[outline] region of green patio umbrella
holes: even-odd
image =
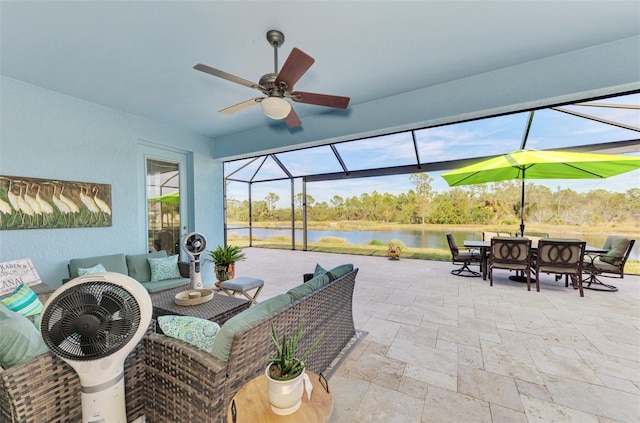
[[[158,201],[166,203],[170,203],[175,204],[179,203],[180,199],[179,191],[175,191],[170,193],[154,197],[148,198],[148,201]]]
[[[441,175],[450,186],[468,185],[507,180],[522,180],[521,203],[521,215],[520,234],[524,235],[525,180],[534,179],[603,179],[640,168],[640,157],[571,152],[552,150],[543,150],[525,149],[492,158],[445,173]]]

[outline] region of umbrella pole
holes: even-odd
[[[523,238],[524,234],[525,225],[524,222],[524,218],[525,198],[525,180],[524,177],[522,181],[521,198],[521,217],[520,230],[520,234]]]

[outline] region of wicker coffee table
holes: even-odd
[[[244,310],[248,309],[251,303],[247,300],[216,293],[211,300],[202,304],[189,306],[180,306],[175,303],[175,295],[181,292],[190,289],[183,286],[150,294],[153,306],[153,318],[164,315],[173,315],[192,316],[201,318],[216,322],[221,326],[232,317]]]

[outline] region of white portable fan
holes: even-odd
[[[122,274],[108,272],[91,274],[74,279],[63,285],[54,292],[45,304],[41,320],[41,333],[44,341],[51,351],[69,364],[78,374],[82,388],[81,396],[83,423],[126,423],[126,413],[124,371],[124,362],[127,356],[141,340],[150,323],[152,316],[152,305],[150,297],[145,288],[133,278]]]
[[[207,243],[206,237],[202,234],[197,232],[193,232],[186,235],[183,244],[184,251],[191,257],[190,265],[191,269],[190,273],[191,283],[191,289],[202,289],[203,287],[201,272],[200,259],[201,254],[205,251]]]

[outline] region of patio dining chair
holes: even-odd
[[[491,238],[498,236],[506,237],[510,236],[510,233],[506,232],[499,232],[501,231],[494,232],[486,231],[482,233],[483,237],[483,241],[490,241]]]
[[[539,292],[539,281],[542,273],[559,275],[557,279],[563,275],[565,276],[565,286],[568,287],[568,282],[570,276],[572,280],[572,286],[579,289],[580,296],[584,297],[582,281],[583,261],[586,246],[586,242],[578,240],[556,239],[545,238],[539,240],[535,260],[536,287]]]
[[[532,252],[530,239],[521,237],[492,237],[491,244],[488,268],[490,280],[490,286],[493,286],[493,269],[504,269],[521,272],[526,275],[527,288],[530,292],[531,276]]]
[[[590,254],[584,257],[583,265],[584,273],[589,277],[585,280],[587,289],[609,291],[618,291],[617,287],[602,282],[598,277],[599,276],[624,279],[624,267],[636,241],[621,236],[609,235],[602,248],[608,252],[601,254]]]
[[[549,234],[544,232],[524,232],[524,237],[525,237],[531,240],[534,244],[541,240],[542,239],[549,238]],[[520,234],[516,235],[519,236],[519,235]]]
[[[455,265],[463,265],[460,268],[452,270],[451,273],[458,276],[473,277],[481,276],[481,273],[473,270],[469,267],[472,264],[476,264],[482,267],[482,256],[476,250],[470,249],[466,249],[469,251],[460,252],[452,233],[448,232],[446,236],[452,256],[452,263]]]

